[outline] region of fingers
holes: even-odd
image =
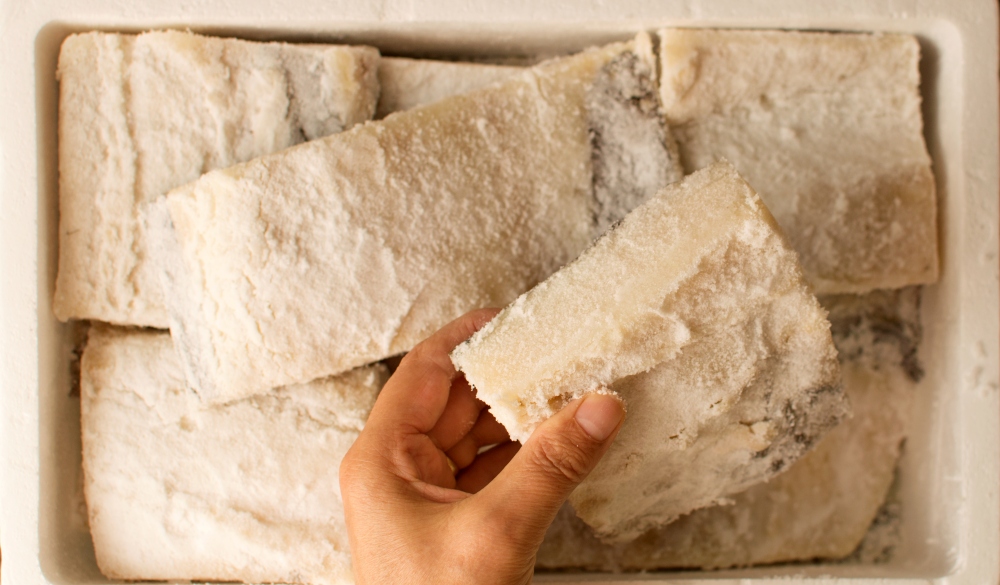
[[[495,308],[485,308],[469,312],[449,323],[413,348],[403,359],[400,364],[400,369],[405,367],[412,368],[424,365],[437,368],[454,378],[456,372],[449,356],[450,352],[461,343],[470,337],[492,319],[500,310]]]
[[[558,510],[575,487],[587,476],[607,450],[619,430],[625,413],[618,397],[592,393],[581,400],[572,402],[538,427],[518,452],[494,480],[481,490],[477,497],[489,500],[493,508],[506,517],[498,519],[506,526],[519,532],[518,537],[526,540],[541,539]]]
[[[467,493],[477,493],[492,481],[504,468],[516,454],[521,447],[519,443],[508,441],[491,449],[476,458],[473,463],[461,472],[456,479],[456,488]]]
[[[459,376],[453,381],[447,403],[438,421],[428,435],[441,450],[447,452],[463,439],[475,425],[485,405],[475,397],[475,394],[463,376]]]
[[[437,423],[448,402],[451,386],[456,373],[449,356],[450,351],[484,325],[497,313],[498,309],[481,309],[466,314],[450,323],[411,350],[403,360],[378,397],[366,427],[378,429],[385,427],[428,433]]]
[[[445,453],[436,447],[426,435],[415,434],[401,439],[396,448],[403,452],[401,457],[397,457],[396,466],[401,476],[406,480],[424,482],[446,488],[455,488],[455,471],[449,463],[449,459]]]
[[[479,417],[472,429],[448,451],[448,455],[459,469],[463,469],[469,466],[475,460],[480,448],[489,445],[505,442],[511,440],[506,430],[493,416],[489,410],[485,409],[479,413]]]

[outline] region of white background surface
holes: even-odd
[[[59,43],[70,32],[95,28],[125,31],[169,27],[263,39],[367,41],[392,54],[507,55],[565,52],[663,26],[723,26],[915,32],[922,43],[926,132],[940,192],[943,281],[925,292],[923,358],[929,374],[921,385],[915,424],[902,468],[905,541],[895,562],[878,570],[837,567],[766,569],[709,575],[727,582],[782,580],[780,575],[829,575],[816,583],[852,575],[884,578],[892,582],[997,583],[1000,546],[1000,374],[998,364],[998,179],[997,4],[992,0],[844,0],[835,4],[794,0],[642,0],[571,2],[425,0],[357,2],[345,0],[181,0],[175,3],[141,3],[122,0],[0,0],[0,547],[5,552],[0,577],[5,585],[105,582],[95,568],[79,497],[79,401],[69,396],[69,328],[56,322],[50,309],[54,278],[57,213],[56,134],[57,85],[54,76]],[[693,575],[589,576],[587,582],[686,580]],[[582,580],[574,575],[545,577],[558,582]]]

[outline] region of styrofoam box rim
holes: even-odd
[[[863,583],[997,583],[1000,579],[1000,401],[998,257],[998,25],[996,0],[885,0],[843,0],[835,3],[729,0],[623,0],[615,2],[444,0],[283,0],[280,4],[263,0],[205,0],[140,5],[116,0],[0,1],[0,308],[0,550],[4,551],[0,582],[13,585],[44,583],[107,583],[95,568],[79,497],[79,404],[68,392],[71,327],[57,323],[50,309],[56,262],[57,187],[56,144],[57,85],[54,76],[59,44],[70,33],[94,28],[129,32],[169,27],[255,39],[366,42],[390,54],[468,56],[559,54],[665,26],[889,31],[915,33],[921,41],[925,124],[939,189],[942,281],[924,290],[925,341],[921,350],[928,374],[920,386],[914,423],[900,471],[904,539],[894,561],[884,566],[798,565],[716,573],[661,573],[634,575],[545,575],[539,579],[552,582],[622,583],[629,582],[769,583],[803,579],[816,583],[852,582]]]

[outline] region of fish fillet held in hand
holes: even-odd
[[[447,99],[206,176],[172,192],[151,216],[160,244],[172,317],[171,328],[192,384],[207,401],[221,401],[349,369],[406,351],[445,323],[476,307],[506,304],[578,255],[604,227],[680,175],[671,138],[659,114],[648,36],[592,50],[524,70],[507,83]]]
[[[59,266],[53,307],[58,319],[90,319],[122,324],[167,328],[169,319],[160,287],[159,267],[149,256],[149,242],[141,216],[145,204],[213,169],[225,167],[349,128],[372,117],[378,95],[377,73],[379,52],[371,47],[263,43],[209,37],[173,31],[129,35],[92,32],[70,36],[62,45],[58,72],[60,83],[59,144],[60,203]]]
[[[495,319],[452,353],[453,361],[514,440],[526,441],[535,427],[571,400],[597,389],[611,389],[625,400],[630,414],[609,452],[569,499],[580,516],[606,541],[627,541],[696,509],[712,505],[784,470],[847,413],[827,317],[803,281],[796,259],[753,189],[726,163],[718,163],[670,186],[638,208],[574,262],[505,308]]]
[[[805,276],[819,294],[851,293],[935,282],[938,276],[935,180],[923,134],[920,88],[920,46],[910,35],[678,29],[660,30],[661,94],[665,115],[677,138],[686,173],[725,157],[755,186],[800,258]]]
[[[102,572],[111,578],[133,580],[193,580],[341,584],[353,583],[338,476],[339,462],[358,435],[388,374],[384,366],[365,367],[340,376],[287,387],[224,405],[205,405],[186,383],[169,334],[162,332],[123,330],[101,325],[92,328],[82,359],[82,433],[86,499],[97,562]]]

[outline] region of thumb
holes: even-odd
[[[540,541],[559,509],[576,486],[580,484],[597,464],[617,435],[626,414],[621,401],[615,396],[593,393],[571,403],[537,427],[533,433],[501,473],[480,492],[479,496],[495,503],[494,514],[505,516],[501,520],[508,530],[516,530],[523,539]]]

